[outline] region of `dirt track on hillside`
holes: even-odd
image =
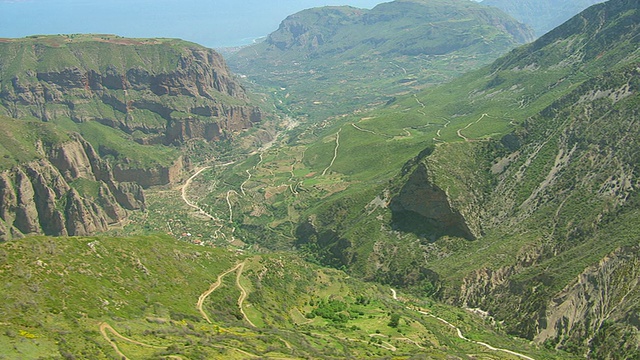
[[[166,347],[152,345],[143,343],[129,338],[122,335],[118,332],[111,326],[105,322],[101,322],[99,326],[99,330],[102,335],[110,344],[121,358],[128,360],[128,359],[124,353],[122,353],[116,343],[108,336],[107,331],[111,332],[115,336],[127,342],[144,347],[158,349],[166,349]]]
[[[528,360],[536,360],[528,356],[511,350],[501,348],[497,348],[486,343],[472,340],[465,337],[460,329],[448,321],[434,315],[428,312],[426,312],[420,309],[414,309],[408,306],[407,309],[414,310],[421,314],[434,318],[452,328],[457,331],[457,336],[461,339],[475,344],[480,345],[490,350],[494,351],[498,351],[505,352],[518,357]],[[397,294],[395,290],[391,288],[392,296],[395,300],[398,300]]]
[[[228,274],[235,271],[239,268],[244,268],[244,262],[238,264],[232,268],[226,271],[218,276],[217,281],[212,284],[207,291],[203,292],[199,297],[197,302],[196,307],[203,317],[208,323],[212,323],[208,316],[203,309],[203,304],[207,297],[220,286],[222,282],[222,278]]]

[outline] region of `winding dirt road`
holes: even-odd
[[[99,326],[99,330],[102,335],[110,344],[119,356],[123,359],[128,360],[125,354],[121,352],[117,344],[108,336],[107,331],[111,333],[115,336],[127,342],[144,347],[156,349],[166,349],[166,347],[152,345],[143,343],[126,337],[122,335],[118,332],[111,326],[105,322],[101,322]],[[174,358],[181,359],[180,357],[174,356]]]
[[[340,133],[342,129],[341,127],[336,134],[336,146],[335,146],[333,159],[331,161],[328,167],[323,171],[322,176],[325,176],[327,172],[333,165],[336,159],[338,154],[338,150],[340,145]]]
[[[210,288],[199,296],[196,307],[203,317],[208,323],[212,323],[208,316],[203,309],[203,304],[207,297],[220,286],[222,282],[222,278],[228,274],[231,273],[244,266],[244,262],[238,264],[232,268],[219,275],[215,283],[211,284]]]
[[[181,189],[181,196],[184,202],[189,206],[197,210],[201,214],[215,221],[219,221],[220,220],[208,213],[196,204],[191,202],[187,197],[186,193],[189,186],[193,179],[201,173],[206,170],[213,166],[207,166],[202,168],[192,175],[184,184]]]
[[[479,119],[474,122],[472,122],[468,124],[463,128],[457,130],[457,135],[465,141],[468,142],[473,140],[471,139],[470,139],[465,136],[461,133],[462,130],[466,130],[467,129],[471,126],[478,123],[479,122],[484,118],[489,116],[488,114],[484,113]]]
[[[421,314],[434,318],[454,329],[457,333],[457,336],[461,339],[475,344],[480,345],[490,350],[495,351],[499,351],[508,353],[522,358],[528,360],[535,360],[535,359],[523,354],[507,349],[497,348],[486,343],[472,340],[465,337],[460,329],[446,320],[436,316],[432,314],[421,310],[413,309],[407,306],[406,309],[414,310]],[[391,288],[392,296],[394,300],[398,300],[397,293],[395,289]]]
[[[508,353],[522,358],[528,360],[536,360],[532,358],[523,354],[512,351],[507,349],[497,348],[486,343],[472,340],[465,337],[459,328],[445,320],[429,313],[422,311],[418,310],[419,313],[425,315],[432,317],[440,321],[454,329],[455,329],[459,338],[469,342],[483,346],[490,350],[495,351],[499,351]]]
[[[237,303],[242,314],[244,318],[252,327],[257,327],[249,318],[245,312],[243,308],[243,304],[248,295],[248,293],[245,288],[241,285],[240,280],[242,273],[244,268],[245,262],[241,262],[230,269],[219,275],[216,281],[211,285],[209,289],[200,295],[197,302],[196,307],[203,317],[208,323],[212,323],[208,316],[204,310],[203,305],[206,298],[222,284],[222,278],[227,275],[233,272],[237,271],[235,283],[239,289],[241,293],[238,299]]]
[[[508,349],[497,348],[486,343],[472,340],[465,337],[460,329],[446,320],[424,311],[416,309],[413,309],[407,306],[406,309],[414,310],[421,314],[434,318],[452,328],[457,331],[457,336],[461,339],[475,344],[480,345],[490,350],[495,351],[499,351],[508,353],[519,357],[528,360],[536,360],[528,356]],[[393,289],[391,289],[392,295],[394,300],[398,300],[397,296],[397,292]]]
[[[242,314],[244,318],[252,327],[256,327],[256,326],[248,317],[243,308],[243,303],[246,298],[248,294],[246,290],[240,283],[240,278],[242,274],[244,267],[245,262],[241,263],[237,273],[236,280],[236,286],[240,289],[241,293],[240,297],[238,299],[238,304],[240,311]]]

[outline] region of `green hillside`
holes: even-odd
[[[372,11],[343,7],[313,9],[290,16],[265,42],[246,49],[255,58],[239,52],[235,66],[257,71],[248,78],[265,86],[281,118],[266,135],[251,126],[262,117],[214,51],[177,40],[140,40],[98,35],[40,37],[0,41],[0,147],[2,235],[22,236],[44,231],[49,220],[80,235],[111,227],[107,233],[91,237],[28,237],[0,243],[0,324],[0,359],[343,359],[348,358],[449,359],[631,359],[640,358],[640,212],[638,192],[640,81],[640,7],[636,0],[614,0],[591,7],[531,44],[522,46],[478,69],[528,37],[528,30],[501,13],[469,1],[402,1],[381,4]],[[131,169],[170,168],[184,150],[207,162],[195,164],[192,176],[177,186],[171,180],[147,189],[111,179]],[[246,152],[231,141],[231,135],[244,131]],[[50,150],[77,137],[76,132],[93,145],[78,141],[66,149]],[[161,175],[139,171],[139,183]],[[116,196],[130,207],[108,206]],[[220,159],[214,147],[238,158]],[[43,166],[17,167],[42,158]],[[73,211],[65,218],[59,212],[62,205]],[[82,227],[91,220],[104,226]]]
[[[61,129],[80,133],[105,157],[111,157],[113,165],[136,169],[151,169],[166,168],[175,164],[181,155],[176,149],[190,141],[208,143],[209,149],[214,148],[217,141],[230,140],[240,131],[251,127],[262,120],[262,113],[248,98],[243,88],[229,71],[222,57],[214,51],[196,44],[176,39],[142,39],[124,38],[116,35],[76,34],[74,35],[32,36],[20,39],[0,39],[0,115],[17,119],[39,120],[54,123]]]
[[[488,342],[496,346],[550,359],[565,357],[508,337],[492,329],[479,317],[451,307],[403,298],[395,301],[389,288],[356,280],[337,270],[325,269],[306,263],[293,255],[283,254],[243,256],[214,248],[189,245],[164,236],[146,236],[130,238],[91,237],[87,238],[28,238],[0,245],[0,269],[4,298],[0,306],[3,328],[0,338],[0,356],[9,359],[160,359],[238,359],[262,357],[288,359],[311,358],[373,358],[425,356],[432,359],[467,358],[472,354],[488,359],[517,359],[506,351],[491,350],[475,341]],[[454,327],[445,323],[445,319],[459,327],[470,340],[460,339]]]
[[[50,123],[45,123],[37,121],[22,121],[0,116],[0,122],[3,124],[0,128],[0,171],[5,170],[17,165],[39,159],[44,157],[45,148],[49,148],[53,145],[59,144],[69,140],[68,135]]]
[[[532,33],[529,28],[517,22],[497,9],[483,6],[467,0],[443,1],[400,0],[381,4],[370,10],[347,7],[325,7],[306,10],[290,16],[282,22],[278,30],[269,35],[265,41],[245,48],[230,57],[229,62],[234,71],[247,76],[248,80],[268,89],[280,105],[298,116],[307,115],[313,120],[333,115],[348,113],[367,106],[383,104],[398,94],[412,93],[431,85],[441,83],[488,63],[517,45],[532,40]]]

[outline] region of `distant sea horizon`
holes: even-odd
[[[370,9],[384,0],[185,0],[180,1],[168,0],[0,0],[0,38],[19,38],[35,35],[75,34],[84,33],[112,34],[126,37],[149,38],[157,37],[170,38],[179,38],[212,48],[239,47],[249,45],[276,30],[278,26],[287,16],[308,8],[329,5],[345,5]]]

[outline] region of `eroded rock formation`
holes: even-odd
[[[91,145],[78,136],[74,136],[72,141],[64,143],[54,148],[43,158],[13,168],[0,173],[0,240],[6,240],[29,234],[64,235],[86,235],[105,230],[111,224],[117,223],[125,219],[127,210],[144,209],[145,199],[140,185],[116,181],[109,165],[99,158]]]

